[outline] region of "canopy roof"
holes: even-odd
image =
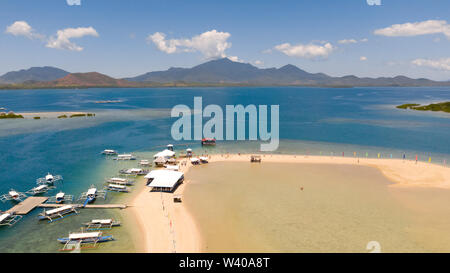
[[[176,153],[170,150],[166,149],[154,155],[154,157],[155,159],[160,157],[167,158],[173,157],[175,154]]]
[[[54,214],[60,212],[70,209],[71,209],[74,207],[70,205],[66,205],[64,206],[50,210],[46,211],[45,214],[48,215]]]
[[[87,233],[73,233],[69,235],[69,239],[73,240],[82,239],[91,238],[95,238],[101,236],[102,233],[100,232],[89,232]]]
[[[91,188],[87,191],[87,195],[95,195],[97,191],[97,189],[95,188]]]
[[[62,198],[66,195],[65,194],[64,192],[61,192],[56,194],[56,198]]]
[[[159,187],[170,188],[174,187],[179,180],[183,177],[183,173],[178,171],[168,170],[153,170],[148,174],[144,177],[148,179],[153,179],[153,181],[147,186],[152,187]]]
[[[112,219],[95,219],[91,221],[91,223],[96,224],[108,224],[112,223]]]
[[[1,215],[0,218],[0,224],[2,222],[11,216],[11,214],[9,213],[5,213]]]

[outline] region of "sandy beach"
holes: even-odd
[[[200,252],[202,238],[196,223],[183,203],[173,203],[173,194],[183,194],[185,187],[189,186],[190,181],[186,178],[184,183],[173,193],[150,192],[150,188],[144,187],[131,202],[129,210],[138,223],[142,245],[140,252]],[[384,176],[394,183],[388,187],[412,188],[423,187],[427,188],[450,189],[450,168],[436,164],[397,159],[387,159],[329,156],[285,155],[262,155],[262,164],[266,162],[281,163],[355,165],[377,168]],[[216,162],[249,162],[251,154],[216,154],[210,156],[209,164]],[[180,159],[187,162],[186,166],[181,166],[180,170],[186,174],[190,168],[197,168],[185,159]]]

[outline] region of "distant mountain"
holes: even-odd
[[[310,73],[290,64],[277,68],[269,68],[261,69],[247,63],[233,62],[227,58],[217,59],[189,68],[171,68],[165,71],[150,72],[132,78],[116,79],[97,72],[81,73],[69,73],[58,68],[48,67],[32,68],[15,72],[10,72],[0,77],[1,89],[42,88],[77,88],[100,87],[135,87],[178,86],[213,86],[260,85],[311,86],[346,87],[357,86],[450,86],[450,82],[440,82],[427,79],[414,79],[403,76],[371,78],[351,75],[340,77],[334,77],[321,73]]]
[[[46,66],[44,67],[33,67],[25,70],[25,69],[22,70],[9,72],[1,76],[0,77],[0,82],[2,83],[9,84],[29,82],[39,82],[52,81],[63,77],[69,74],[69,72],[63,70],[55,67]]]
[[[134,84],[125,80],[115,79],[106,75],[96,72],[90,72],[86,73],[73,73],[69,74],[64,77],[53,82],[56,86],[128,86]]]
[[[399,76],[392,78],[387,77],[373,78],[360,78],[352,75],[341,77],[334,77],[321,73],[309,73],[293,65],[289,64],[279,68],[274,68],[260,69],[247,63],[234,62],[226,58],[211,61],[189,68],[171,68],[165,71],[151,72],[131,78],[127,78],[124,80],[146,83],[171,83],[178,82],[208,84],[239,84],[262,85],[294,85],[317,86],[427,86],[450,85],[450,82],[439,82],[426,79],[413,79],[403,76]]]
[[[133,87],[138,87],[142,84],[134,82],[130,82],[122,79],[116,79],[100,73],[96,72],[89,72],[87,73],[72,73],[65,76],[59,79],[53,81],[43,82],[35,83],[37,82],[30,83],[31,87],[38,88],[42,87],[57,88],[62,87],[66,88],[73,87]]]

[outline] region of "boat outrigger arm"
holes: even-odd
[[[91,220],[91,222],[85,223],[83,224],[85,225],[87,230],[95,230],[108,229],[112,229],[112,227],[119,226],[121,225],[120,221],[117,221],[113,219],[93,219],[95,220]]]
[[[11,189],[9,192],[0,196],[0,201],[4,202],[12,200],[18,201],[22,201],[28,196],[24,193],[15,191],[16,190]]]
[[[51,210],[45,210],[37,217],[41,220],[47,219],[50,221],[48,222],[53,222],[55,220],[61,219],[66,217],[68,213],[69,214],[73,213],[78,214],[76,210],[76,206],[72,205],[67,205]]]
[[[49,186],[46,184],[42,184],[29,190],[26,193],[31,195],[35,195],[45,193],[48,191],[57,188],[54,186]]]
[[[69,234],[69,237],[63,238],[59,238],[58,241],[59,242],[64,244],[64,247],[60,250],[63,251],[73,250],[73,248],[69,248],[69,247],[74,246],[78,247],[81,249],[87,247],[80,247],[83,245],[89,244],[93,244],[92,248],[96,247],[97,243],[100,243],[114,240],[113,236],[111,235],[103,235],[102,232],[96,231],[98,232],[83,232],[83,231],[79,233],[73,233]]]
[[[64,178],[60,175],[53,175],[49,173],[45,177],[39,178],[36,181],[37,184],[52,184],[56,182],[64,180],[62,179]]]
[[[21,215],[16,215],[12,213],[4,213],[0,215],[0,226],[12,226],[19,221],[22,217]]]

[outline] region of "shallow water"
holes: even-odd
[[[248,163],[217,162],[190,169],[186,177],[190,185],[185,189],[184,199],[188,208],[198,223],[203,239],[203,250],[210,252],[367,252],[366,247],[370,241],[378,241],[383,252],[415,252],[450,251],[450,221],[447,217],[450,205],[450,192],[445,190],[414,190],[392,189],[391,184],[377,169],[363,166],[271,163],[254,164]],[[439,195],[439,200],[428,201]]]
[[[216,147],[202,149],[197,141],[173,141],[169,132],[174,119],[170,118],[168,110],[179,103],[193,107],[193,96],[203,96],[203,106],[210,104],[226,105],[247,104],[280,105],[280,148],[274,153],[286,153],[339,155],[344,151],[346,156],[355,152],[360,156],[377,157],[378,152],[384,157],[400,158],[405,151],[410,160],[417,153],[420,160],[427,160],[430,155],[433,162],[440,164],[446,159],[448,164],[450,152],[450,116],[445,113],[418,112],[395,109],[395,105],[411,102],[425,103],[450,100],[450,90],[446,88],[336,88],[258,87],[238,87],[234,88],[156,88],[152,89],[114,88],[71,90],[0,90],[0,106],[16,112],[82,111],[97,113],[95,118],[23,120],[0,120],[0,195],[12,188],[23,192],[35,186],[35,180],[49,172],[62,175],[65,179],[49,196],[60,190],[78,196],[92,184],[102,187],[105,177],[115,176],[121,168],[136,166],[137,162],[117,162],[106,159],[98,153],[107,148],[116,149],[123,153],[134,152],[142,158],[150,159],[153,152],[162,150],[166,144],[173,143],[177,149],[182,150],[189,146],[199,153],[257,152],[260,144],[254,142],[219,142]],[[25,217],[12,228],[0,228],[0,252],[33,252],[56,251],[60,247],[56,242],[56,238],[77,230],[85,219],[103,216],[125,217],[125,211],[106,211],[84,210],[77,216],[72,216],[55,224],[39,223],[36,218],[40,210],[36,210]],[[118,241],[102,245],[98,251],[134,251],[136,247],[129,239],[136,230],[126,225],[112,232]],[[95,104],[99,100],[123,100],[121,104]],[[112,194],[105,202],[126,202],[127,196],[123,200]],[[11,208],[11,203],[0,203],[0,211]]]

